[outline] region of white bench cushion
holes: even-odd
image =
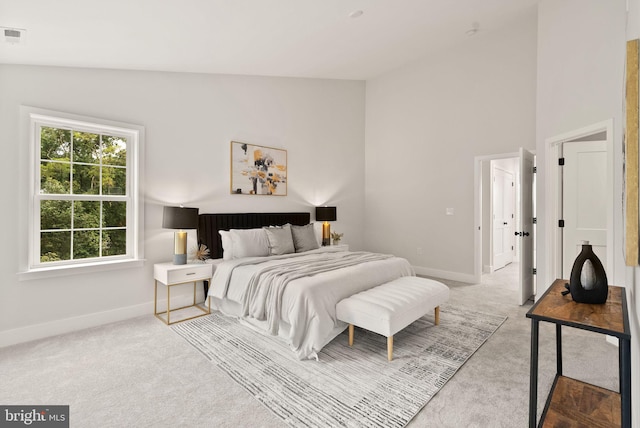
[[[449,297],[449,287],[439,282],[425,278],[406,276],[392,281],[354,295],[339,302],[336,307],[336,316],[340,320],[388,337],[393,335],[429,312],[447,301]]]

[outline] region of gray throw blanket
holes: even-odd
[[[324,253],[321,258],[313,261],[303,260],[294,260],[289,263],[264,268],[255,273],[250,280],[243,301],[243,316],[250,316],[259,320],[267,320],[270,334],[274,335],[278,334],[283,293],[288,283],[299,278],[310,276],[325,272],[356,265],[367,262],[387,259],[394,256],[365,252],[357,252],[343,253]]]

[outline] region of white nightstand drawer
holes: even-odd
[[[199,265],[193,265],[188,268],[177,270],[170,270],[168,273],[168,284],[170,284],[207,279],[211,279],[211,266],[205,265],[197,266]]]
[[[203,280],[207,280],[211,279],[213,272],[213,266],[210,264],[197,264],[175,265],[168,263],[162,263],[154,265],[154,278],[159,281],[167,285]]]

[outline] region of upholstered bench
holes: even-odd
[[[439,324],[439,306],[447,301],[449,297],[449,288],[442,283],[429,279],[411,276],[399,278],[384,284],[356,294],[340,301],[336,307],[336,315],[338,319],[349,324],[349,345],[353,346],[354,325],[387,337],[387,346],[388,360],[391,361],[393,357],[393,336],[398,332],[426,314],[431,310],[435,308],[435,325]]]

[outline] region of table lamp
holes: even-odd
[[[180,265],[187,263],[187,231],[184,229],[197,229],[198,225],[198,208],[177,207],[165,206],[163,210],[163,219],[162,228],[177,229],[174,235],[174,253],[173,264]]]
[[[336,212],[336,207],[331,207],[326,206],[322,207],[316,207],[316,221],[323,221],[322,232],[322,245],[326,246],[331,244],[330,230],[330,226],[329,221],[336,221],[337,217]]]

